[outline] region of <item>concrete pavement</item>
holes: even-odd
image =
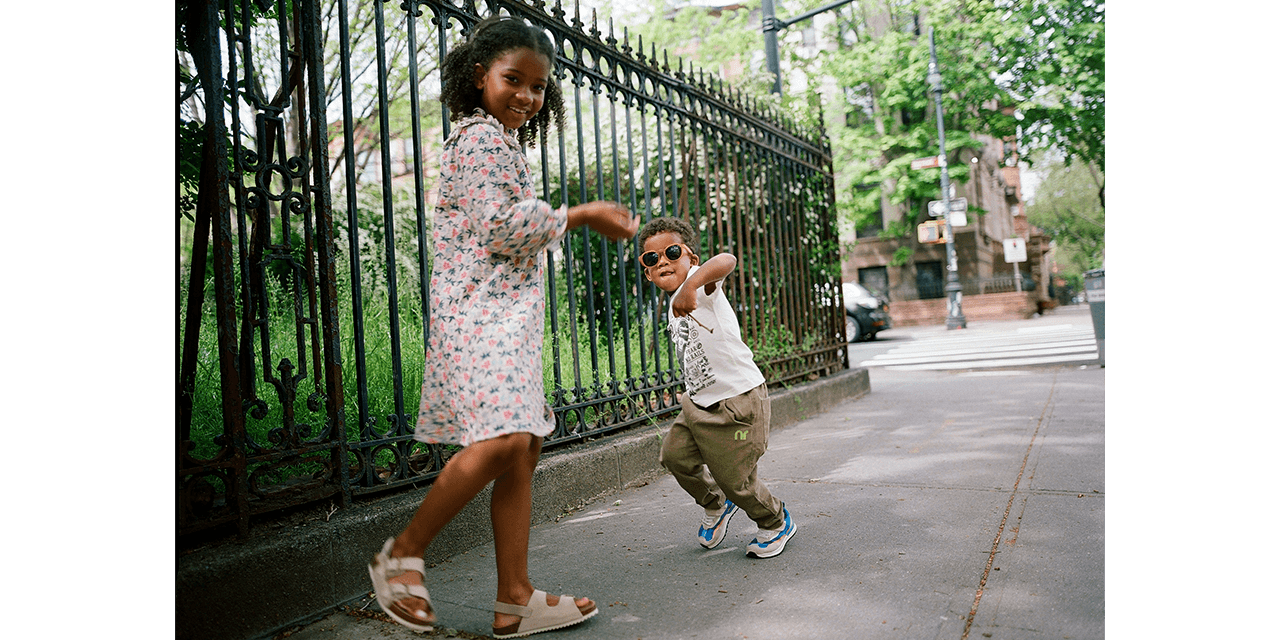
[[[422,491],[401,491],[330,512],[322,504],[285,517],[267,518],[253,526],[245,540],[223,540],[179,551],[176,581],[177,614],[175,636],[182,640],[244,640],[262,637],[316,618],[369,592],[366,562],[388,537],[401,531],[421,503]],[[533,479],[533,524],[544,524],[654,475],[659,470],[657,459],[663,425],[642,427],[544,452]],[[779,430],[870,392],[868,370],[859,368],[840,372],[773,392],[772,427]],[[489,489],[483,490],[444,529],[424,555],[427,563],[439,563],[468,550],[492,543],[489,515]]]
[[[955,373],[872,371],[871,393],[775,431],[760,466],[762,478],[787,505],[800,529],[781,556],[762,560],[744,557],[755,526],[742,512],[735,516],[723,544],[708,552],[693,539],[701,512],[667,474],[619,491],[531,531],[530,572],[535,586],[548,591],[595,598],[602,613],[578,627],[533,636],[548,639],[648,640],[762,638],[1101,639],[1104,625],[1104,370],[1096,365]],[[491,543],[437,562],[428,569],[427,582],[440,618],[439,636],[488,637],[496,581]],[[424,638],[368,614],[378,606],[364,599],[351,603],[362,615],[336,613],[288,632],[290,638]]]

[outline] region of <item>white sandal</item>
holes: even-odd
[[[369,572],[377,600],[384,612],[399,624],[417,632],[432,632],[433,626],[418,621],[418,616],[400,605],[399,601],[408,598],[420,598],[426,601],[428,614],[433,611],[429,595],[425,586],[389,582],[389,579],[410,571],[419,572],[425,578],[425,563],[422,557],[391,557],[390,553],[395,539],[389,537],[380,553],[376,554],[368,566]]]
[[[494,612],[520,616],[521,622],[506,627],[493,629],[494,637],[499,640],[530,635],[536,633],[554,630],[578,624],[598,614],[599,610],[595,606],[586,613],[580,612],[572,596],[561,596],[558,604],[554,607],[547,605],[547,593],[536,589],[526,606],[521,606],[495,601]]]

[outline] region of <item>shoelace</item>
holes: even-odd
[[[707,513],[704,517],[702,525],[703,529],[710,529],[715,526],[727,507],[725,507],[713,513]]]
[[[779,536],[785,529],[785,526],[783,529],[774,530],[758,529],[755,539],[755,541],[761,544],[766,544]]]

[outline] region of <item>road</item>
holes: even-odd
[[[1075,364],[1097,364],[1098,354],[1088,305],[1074,305],[1053,310],[1044,316],[1027,320],[969,322],[966,329],[948,330],[941,326],[909,327],[882,332],[875,341],[852,344],[849,348],[851,366],[904,371],[949,371],[1011,368],[1033,366],[1065,366]]]

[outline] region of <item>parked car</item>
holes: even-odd
[[[887,298],[873,293],[858,283],[847,282],[842,284],[846,315],[846,329],[847,339],[851,342],[875,339],[878,332],[892,328]]]

